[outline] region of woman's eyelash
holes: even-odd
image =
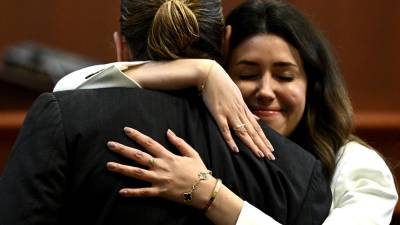
[[[246,74],[242,74],[244,75],[239,75],[239,78],[242,80],[250,80],[257,79],[258,77],[258,75]]]
[[[287,81],[291,81],[295,78],[294,77],[293,75],[279,75],[279,77],[278,75],[279,79]]]

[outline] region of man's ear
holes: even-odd
[[[231,25],[227,25],[225,28],[224,39],[223,48],[225,59],[225,64],[228,59],[229,51],[230,41],[232,32],[232,28]]]
[[[117,59],[117,61],[129,61],[133,59],[133,55],[129,47],[125,38],[121,33],[116,31],[116,32],[113,33],[113,39],[115,47]]]

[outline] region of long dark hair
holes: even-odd
[[[167,60],[181,58],[211,58],[220,61],[223,55],[221,50],[224,24],[220,0],[121,0],[121,14],[120,19],[121,33],[127,40],[129,46],[134,53],[134,58],[142,60]]]
[[[231,12],[226,21],[226,25],[232,25],[232,34],[230,44],[230,51],[246,40],[258,34],[273,34],[280,37],[297,49],[302,60],[307,78],[306,109],[299,124],[289,138],[304,148],[309,150],[323,163],[326,176],[330,181],[336,165],[336,155],[341,147],[351,139],[352,123],[352,109],[344,81],[338,68],[336,60],[328,43],[320,32],[312,25],[310,21],[291,5],[277,0],[257,0],[246,2]]]

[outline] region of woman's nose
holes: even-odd
[[[258,98],[263,101],[272,101],[276,98],[274,88],[273,80],[269,77],[263,77],[260,81],[259,87],[257,93],[257,98]]]

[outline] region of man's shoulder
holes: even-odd
[[[145,108],[150,107],[158,103],[161,104],[167,104],[171,102],[175,102],[181,104],[185,103],[187,104],[193,101],[201,100],[191,93],[191,91],[171,92],[170,93],[158,91],[142,89],[140,88],[129,88],[118,87],[114,88],[84,89],[63,91],[51,93],[57,100],[59,104],[65,107],[79,107],[80,110],[89,109],[93,107],[101,108],[114,107],[123,108],[133,104],[140,105]]]
[[[262,127],[265,132],[267,136],[271,138],[271,144],[277,149],[274,153],[277,159],[276,162],[280,165],[285,166],[290,165],[300,167],[297,169],[311,169],[318,161],[315,156],[310,153],[310,152],[289,139],[284,137],[272,129],[267,126],[268,125],[263,124]]]
[[[148,98],[171,99],[183,99],[194,100],[198,97],[192,89],[187,89],[180,91],[171,92],[167,92],[138,88],[116,87],[110,88],[88,89],[82,89],[70,90],[54,92],[52,94],[58,99],[65,101],[81,101],[87,98],[95,98],[99,100],[104,102],[104,99],[114,98],[120,96],[121,99],[127,99],[136,98],[139,100],[144,97]],[[98,97],[102,97],[101,99]]]
[[[194,90],[185,90],[177,92],[165,92],[135,88],[117,88],[86,89],[56,92],[51,94],[57,101],[62,111],[66,112],[66,116],[81,114],[91,114],[99,118],[107,117],[107,115],[118,114],[126,114],[127,109],[133,115],[139,115],[142,117],[148,117],[152,116],[157,117],[161,116],[167,112],[171,113],[166,115],[170,115],[174,112],[182,114],[187,111],[193,112],[201,113],[207,111],[201,99]]]
[[[321,162],[313,155],[308,151],[289,139],[282,136],[272,129],[266,126],[262,126],[266,134],[270,139],[271,143],[275,149],[274,153],[276,160],[270,163],[275,170],[282,172],[281,174],[285,176],[287,180],[296,185],[301,185],[297,188],[304,188],[305,193],[308,188],[308,186],[313,179],[318,179],[322,178],[325,182],[324,186],[328,187],[328,182],[323,178],[324,176]]]

